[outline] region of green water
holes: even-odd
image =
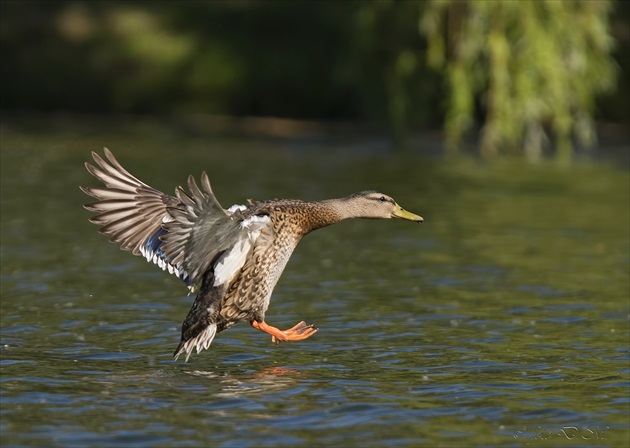
[[[47,124],[29,127],[4,124],[1,139],[1,334],[0,431],[2,446],[117,447],[194,446],[241,447],[278,446],[627,446],[629,439],[629,250],[629,174],[625,165],[579,163],[569,169],[547,164],[531,166],[509,161],[488,165],[469,159],[447,160],[419,147],[404,155],[391,153],[379,142],[322,139],[268,140],[216,136],[165,126],[106,124],[100,127]],[[267,336],[243,324],[217,336],[211,348],[186,363],[171,361],[182,321],[192,301],[178,280],[109,243],[87,220],[90,214],[80,206],[88,201],[77,185],[97,185],[82,167],[92,151],[107,145],[134,175],[169,194],[191,174],[207,170],[218,198],[225,207],[249,198],[291,197],[311,200],[342,196],[365,189],[379,189],[393,196],[403,207],[426,218],[423,226],[401,221],[354,220],[318,231],[302,240],[275,291],[266,319],[274,326],[289,327],[303,319],[321,328],[310,340],[275,347]]]

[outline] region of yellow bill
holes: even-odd
[[[392,218],[398,218],[412,221],[416,222],[421,223],[423,222],[423,218],[420,216],[412,213],[405,210],[397,204],[396,203],[394,212],[392,214]]]

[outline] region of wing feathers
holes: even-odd
[[[210,195],[213,195],[212,189],[209,180],[207,173],[203,170],[201,177],[202,188]]]
[[[192,284],[200,281],[204,273],[211,269],[212,265],[219,254],[232,247],[241,237],[242,230],[239,225],[239,221],[229,217],[214,196],[206,172],[201,174],[201,188],[191,175],[187,181],[189,192],[180,187],[176,189],[176,195],[180,202],[180,206],[168,210],[174,222],[165,223],[164,228],[168,231],[162,238],[164,242],[164,252],[174,258],[183,253],[183,265],[189,274]]]
[[[196,206],[200,209],[202,208],[205,201],[206,197],[203,192],[199,189],[193,176],[191,174],[188,178],[188,186],[191,193]]]
[[[92,152],[96,166],[86,162],[86,169],[106,187],[81,187],[82,191],[98,200],[84,207],[97,214],[89,220],[99,226],[101,232],[109,236],[111,241],[118,243],[123,250],[131,250],[134,255],[142,255],[163,269],[175,274],[189,286],[199,283],[205,273],[213,266],[220,254],[228,252],[233,255],[224,259],[219,275],[223,280],[232,279],[245,262],[255,239],[260,235],[260,224],[240,226],[244,219],[240,207],[238,214],[234,211],[226,212],[214,196],[207,173],[202,172],[199,184],[192,175],[187,178],[188,192],[181,187],[176,188],[174,197],[165,194],[142,182],[123,168],[108,149],[104,149],[105,159]]]
[[[191,210],[196,206],[196,202],[192,199],[188,195],[183,189],[180,185],[176,190],[176,195],[179,200],[186,206],[190,208]]]
[[[122,167],[109,150],[105,147],[104,152],[107,161],[93,151],[92,155],[97,167],[88,163],[84,164],[88,171],[105,185],[105,187],[81,187],[82,191],[90,196],[96,198],[97,202],[85,205],[85,208],[98,214],[89,220],[100,226],[100,232],[109,236],[111,241],[119,243],[122,250],[131,250],[134,255],[141,255],[140,250],[151,235],[160,229],[164,221],[171,219],[166,208],[180,203],[180,201],[157,190],[142,182]]]
[[[86,205],[85,208],[91,211],[99,212],[102,211],[110,211],[123,209],[128,208],[134,208],[137,206],[136,201],[129,199],[108,199],[99,201],[98,205],[90,204]]]
[[[88,195],[100,200],[111,199],[119,199],[124,198],[127,196],[134,197],[130,195],[130,191],[115,188],[107,189],[108,188],[90,187],[81,187],[81,190]],[[96,203],[91,205],[97,205]]]

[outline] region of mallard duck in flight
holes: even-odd
[[[99,231],[123,249],[142,256],[180,279],[197,296],[182,326],[181,341],[174,353],[175,360],[185,352],[187,362],[194,348],[198,352],[209,347],[216,334],[242,321],[249,321],[252,327],[272,336],[273,342],[303,340],[313,335],[318,330],[303,321],[284,331],[265,323],[265,316],[272,292],[292,253],[301,238],[312,231],[349,218],[399,218],[421,223],[423,218],[401,208],[390,196],[374,191],[365,191],[342,198],[311,202],[290,199],[248,200],[246,205],[234,205],[224,210],[214,195],[206,172],[202,172],[200,185],[189,175],[187,193],[181,186],[176,188],[174,197],[167,195],[142,182],[124,169],[109,150],[104,148],[106,161],[93,151],[92,155],[98,167],[86,162],[86,169],[106,187],[80,187],[84,193],[97,199],[95,203],[85,205],[86,209],[98,214],[89,220],[100,227]]]

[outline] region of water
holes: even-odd
[[[324,446],[627,446],[629,439],[629,258],[628,171],[620,166],[580,164],[568,170],[551,165],[523,166],[508,161],[488,166],[475,161],[392,154],[375,144],[332,143],[318,140],[266,141],[192,134],[165,127],[23,127],[5,124],[2,130],[2,227],[0,432],[3,446],[116,447],[195,446],[239,447]],[[384,190],[427,221],[421,226],[401,221],[349,221],[311,234],[302,241],[276,289],[266,318],[270,324],[288,328],[303,319],[321,329],[309,340],[274,346],[268,337],[243,324],[217,336],[210,350],[192,357],[190,363],[172,362],[171,355],[179,340],[179,329],[192,300],[175,278],[108,243],[87,220],[89,214],[80,205],[90,200],[77,189],[80,184],[96,185],[82,167],[92,149],[98,151],[106,144],[136,176],[169,193],[189,175],[207,168],[217,195],[224,206],[249,198],[293,197],[318,200],[370,188]]]

